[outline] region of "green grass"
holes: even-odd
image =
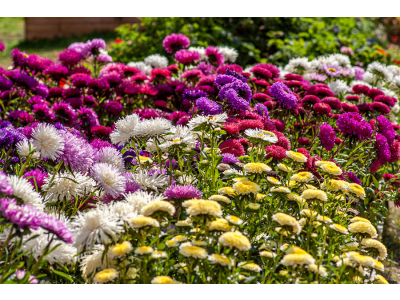
[[[12,64],[9,53],[14,48],[18,48],[23,51],[25,51],[29,54],[35,54],[56,61],[59,52],[67,48],[72,42],[85,42],[90,39],[98,38],[102,38],[108,43],[114,41],[117,36],[114,32],[108,33],[104,33],[96,32],[82,36],[77,37],[77,36],[65,38],[58,38],[50,40],[26,41],[24,39],[24,18],[1,18],[0,19],[0,39],[4,42],[6,49],[4,53],[0,54],[0,66],[7,68]]]

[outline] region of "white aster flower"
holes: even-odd
[[[278,142],[278,140],[277,136],[273,133],[272,132],[259,129],[247,129],[246,128],[245,133],[249,138],[258,139],[264,141],[271,142],[269,143],[274,143]]]
[[[92,166],[91,173],[93,177],[102,187],[107,194],[113,197],[117,197],[125,191],[126,179],[117,168],[112,165],[105,163],[97,163]]]
[[[351,82],[350,85],[351,88],[356,85],[364,85],[370,87],[368,88],[372,88],[372,86],[366,82],[365,81],[355,80]]]
[[[42,123],[32,130],[32,143],[35,148],[40,152],[43,158],[49,158],[55,160],[63,153],[64,147],[64,140],[62,136],[56,128],[50,124]]]
[[[375,80],[376,79],[380,80],[391,81],[393,77],[393,76],[392,72],[384,65],[378,62],[374,62],[370,64],[369,64],[367,68],[367,72],[371,73]],[[364,76],[364,81],[365,79],[365,74]]]
[[[145,58],[144,61],[145,64],[149,65],[154,68],[166,68],[168,65],[168,60],[166,57],[159,54],[154,54]]]
[[[132,218],[137,216],[136,208],[126,201],[113,201],[106,205],[110,206],[110,211],[111,209],[112,214],[117,214],[118,218],[126,222],[129,222]]]
[[[112,259],[107,255],[105,255],[103,259],[103,253],[105,249],[104,245],[95,245],[93,248],[93,252],[86,253],[80,260],[80,267],[82,274],[84,278],[87,278],[91,272],[93,277],[95,274],[96,268],[101,267],[99,268],[104,269],[108,267],[114,267],[115,263],[113,259]]]
[[[128,65],[129,67],[133,67],[138,69],[145,73],[146,74],[150,74],[152,67],[149,65],[143,62],[132,62],[128,63]]]
[[[127,194],[124,195],[125,199],[125,200],[130,206],[133,212],[138,214],[141,212],[142,208],[149,204],[156,202],[162,201],[166,199],[162,194],[158,195],[151,193],[143,191],[136,191],[135,193],[131,193]]]
[[[168,135],[164,137],[164,142],[159,146],[161,150],[165,151],[169,149],[171,147],[175,145],[181,145],[188,149],[192,149],[196,147],[196,142],[197,140],[195,136],[192,132],[189,127],[179,125],[175,127],[173,125],[171,128],[172,135]]]
[[[51,174],[45,179],[45,183],[41,188],[46,192],[47,192],[45,200],[51,203],[60,201],[69,200],[73,198],[77,198],[78,199],[84,197],[92,192],[96,185],[95,181],[85,174],[76,173],[73,175],[67,172],[59,172],[53,179],[53,175]]]
[[[138,123],[133,133],[134,136],[144,137],[145,136],[155,136],[164,134],[168,132],[172,126],[171,121],[168,120],[163,118],[156,118],[154,119],[144,120]]]
[[[351,68],[351,64],[350,60],[348,56],[340,53],[334,53],[336,54],[332,54],[327,57],[327,63],[343,67],[347,68]]]
[[[36,149],[32,144],[32,142],[27,140],[28,139],[23,139],[23,140],[17,143],[16,146],[18,152],[20,156],[24,157],[28,157],[30,153]],[[38,152],[34,152],[31,157],[36,159],[40,157],[40,153]]]
[[[111,142],[114,144],[120,143],[124,143],[129,141],[132,136],[133,138],[133,133],[135,128],[139,122],[139,118],[137,114],[131,114],[119,120],[115,123],[115,129],[110,135]]]
[[[237,50],[233,48],[226,46],[217,46],[216,48],[224,55],[225,61],[235,62],[238,56],[239,55]]]
[[[289,63],[285,66],[284,71],[291,73],[302,74],[310,70],[311,69],[311,65],[309,61],[308,63],[308,58],[304,57],[302,58],[294,58],[290,59]]]
[[[190,184],[195,185],[198,181],[194,176],[190,175],[185,175],[185,174],[180,176],[176,179],[179,184],[184,185]]]
[[[24,203],[32,206],[37,208],[38,209],[43,210],[44,208],[43,200],[41,195],[34,190],[33,186],[29,183],[27,179],[13,175],[9,176],[8,177],[8,181],[11,186],[12,186],[13,190],[13,195],[21,199]]]
[[[400,67],[396,65],[390,65],[388,67],[387,65],[387,69],[394,75],[392,76],[399,76],[400,74]]]
[[[201,115],[197,116],[189,121],[188,124],[189,128],[193,130],[194,129],[200,125],[204,124],[209,125],[216,127],[221,125],[223,123],[228,119],[228,117],[226,113],[222,113],[224,114],[220,114],[212,116],[208,116],[206,117]]]
[[[71,222],[75,239],[74,245],[78,248],[79,251],[85,248],[92,249],[95,243],[107,244],[117,240],[119,237],[121,232],[123,232],[122,221],[118,219],[117,215],[112,213],[112,211],[109,206],[103,205],[99,205],[84,213],[79,212],[75,219]]]
[[[160,176],[156,171],[151,177],[149,174],[147,170],[140,170],[136,173],[132,173],[132,180],[139,184],[140,185],[142,189],[146,190],[149,188],[158,191],[158,189],[165,187],[168,181],[168,180],[167,176],[162,174]]]
[[[125,170],[124,161],[122,155],[118,150],[113,147],[104,147],[97,152],[98,161],[101,163],[106,163],[115,166],[122,174]]]
[[[348,87],[346,83],[342,80],[336,80],[328,83],[328,86],[332,91],[335,95],[339,95],[347,92],[348,91]]]

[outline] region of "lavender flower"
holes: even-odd
[[[356,66],[354,67],[353,68],[354,72],[355,70],[355,75],[354,79],[357,80],[361,80],[361,82],[364,78],[365,70],[361,68]]]
[[[386,163],[390,160],[391,156],[390,148],[389,147],[386,137],[381,134],[378,133],[376,136],[376,144],[378,151],[378,157],[381,165],[385,164]]]
[[[322,74],[312,73],[308,75],[310,76],[310,78],[315,81],[324,82],[327,78],[327,76]]]
[[[215,102],[205,97],[200,97],[202,98],[197,99],[196,104],[204,113],[206,115],[214,115],[221,114],[222,112],[222,107]]]
[[[6,194],[10,195],[13,194],[13,189],[9,182],[7,178],[7,175],[1,169],[0,174],[0,192]]]
[[[102,39],[94,39],[91,41],[87,41],[86,46],[82,49],[81,53],[83,57],[87,57],[90,55],[98,56],[100,53],[100,49],[106,49],[106,44],[104,40]]]
[[[328,124],[327,123],[323,123],[320,127],[320,131],[319,136],[322,146],[328,151],[332,150],[335,144],[335,140],[336,136],[334,131],[332,127]]]
[[[344,113],[338,117],[337,122],[337,126],[344,136],[352,138],[356,137],[360,140],[367,139],[371,137],[373,131],[370,125],[360,114],[356,113]]]
[[[246,81],[247,83],[247,78],[232,70],[228,69],[227,70],[225,74],[231,76],[232,76],[237,79],[245,83]]]
[[[260,103],[257,103],[254,108],[255,108],[255,110],[260,116],[264,116],[268,118],[269,114],[268,113],[268,108],[264,105]]]
[[[326,74],[331,76],[333,77],[337,77],[341,75],[342,67],[328,64],[325,64],[322,66]]]
[[[164,194],[169,200],[178,199],[193,199],[191,198],[201,199],[202,195],[202,193],[195,187],[189,184],[190,185],[185,185],[181,186],[177,185],[173,185],[169,187],[165,190]]]
[[[271,96],[275,98],[277,100],[278,104],[285,108],[289,109],[293,109],[296,105],[297,103],[297,99],[296,97],[284,83],[280,82],[276,82],[271,86],[270,91]]]
[[[227,164],[231,163],[233,164],[241,162],[239,159],[232,154],[230,153],[224,153],[222,154],[223,158],[221,162],[222,163]]]
[[[396,135],[396,133],[391,122],[383,116],[381,114],[379,117],[378,115],[377,121],[379,125],[379,130],[380,130],[382,135],[385,136],[390,147],[392,145]]]
[[[60,131],[59,133],[61,134],[64,140],[64,151],[59,160],[64,160],[64,163],[70,166],[73,171],[80,172],[85,172],[93,165],[94,159],[93,150],[89,143],[84,139],[76,136],[67,131]]]
[[[219,89],[221,89],[224,85],[238,81],[238,79],[233,76],[225,74],[226,75],[218,75],[215,80],[214,83],[215,86]]]
[[[226,99],[229,105],[232,109],[242,111],[246,110],[249,105],[251,101],[252,96],[252,92],[250,88],[247,84],[237,80],[236,81],[225,85],[221,88],[219,92],[219,97],[221,101]]]
[[[362,185],[362,184],[360,180],[358,178],[353,172],[349,171],[348,171],[347,175],[348,179],[354,183],[359,184],[361,187]]]

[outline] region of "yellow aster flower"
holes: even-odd
[[[112,268],[108,269],[105,269],[101,271],[98,272],[94,277],[94,282],[100,284],[110,282],[115,280],[118,276],[118,271]]]
[[[186,218],[188,219],[178,221],[176,224],[176,226],[181,227],[191,227],[193,224],[192,220],[190,218]]]
[[[307,189],[303,191],[301,195],[302,198],[307,200],[312,199],[317,199],[321,201],[327,201],[328,199],[327,195],[324,191],[320,190],[317,190]]]
[[[219,202],[223,202],[229,204],[231,203],[231,201],[228,197],[221,195],[213,195],[209,197],[209,200],[211,200]]]
[[[224,255],[217,254],[213,254],[209,256],[208,259],[209,260],[211,264],[218,264],[222,266],[233,266],[233,261],[231,261],[231,259]]]
[[[151,163],[149,164],[153,163],[152,159],[151,159],[148,157],[143,156],[139,156],[139,158],[140,164],[149,163]],[[136,157],[135,159],[137,161],[138,161]]]
[[[343,226],[339,224],[333,223],[335,224],[331,224],[329,227],[336,231],[340,233],[348,235],[347,234],[349,233],[346,227]]]
[[[320,166],[321,166],[325,164],[336,166],[336,164],[334,162],[330,161],[317,161],[316,160],[315,165],[319,167]]]
[[[295,218],[284,213],[277,213],[272,216],[272,220],[273,220],[278,223],[282,226],[288,226],[292,227],[293,232],[299,234],[300,234],[302,228],[301,227],[297,220]]]
[[[216,220],[211,222],[209,226],[209,231],[230,231],[230,229],[231,229],[227,220],[223,219],[218,219]]]
[[[350,224],[348,228],[350,232],[357,233],[366,233],[368,234],[373,238],[377,237],[377,232],[375,228],[372,224],[364,222],[355,222],[351,224]]]
[[[353,194],[359,198],[364,199],[366,195],[365,192],[365,190],[359,185],[355,183],[353,183],[348,185],[348,191]]]
[[[384,244],[376,240],[368,238],[364,238],[361,242],[361,246],[362,245],[366,248],[373,248],[377,250],[378,250],[380,259],[385,260],[387,256],[387,249]]]
[[[354,250],[358,248],[359,245],[358,242],[351,242],[344,245],[341,245],[339,246],[340,250],[345,252],[350,250]]]
[[[179,243],[172,239],[165,242],[167,243],[165,243],[168,247],[172,248],[173,247],[178,247],[179,245]]]
[[[260,254],[261,257],[271,258],[275,258],[276,256],[276,254],[270,251],[269,251],[263,250],[265,251],[261,251]]]
[[[315,211],[307,209],[304,209],[300,211],[300,215],[305,216],[309,218],[313,218],[317,216],[319,214]]]
[[[338,166],[330,164],[324,164],[320,165],[320,167],[324,172],[333,175],[338,176],[342,174],[342,171]]]
[[[264,194],[258,193],[256,196],[256,200],[259,201],[266,197],[266,195]]]
[[[376,278],[375,278],[378,282],[380,284],[389,284],[387,280],[382,276],[380,275],[376,275]]]
[[[288,194],[292,191],[290,189],[286,187],[281,186],[279,187],[271,187],[270,190],[271,192],[278,193],[284,193]]]
[[[241,219],[235,216],[229,215],[224,218],[229,221],[229,223],[239,226],[243,224],[244,221]]]
[[[132,218],[130,222],[130,225],[134,228],[139,228],[148,226],[155,227],[160,227],[160,226],[159,222],[155,219],[150,217],[141,216],[137,216],[133,218]]]
[[[253,210],[258,210],[260,208],[260,204],[253,203],[249,203],[248,207]]]
[[[263,163],[248,163],[244,165],[244,171],[251,174],[259,174],[271,171],[272,169],[267,165]]]
[[[348,189],[349,183],[346,183],[348,182],[342,180],[338,180],[330,179],[329,182],[330,187],[329,188],[330,191],[339,191],[346,192]],[[326,181],[322,184],[322,188],[326,189],[327,188],[327,184]]]
[[[330,218],[326,216],[318,215],[317,218],[318,221],[325,223],[332,223],[332,219],[330,219]]]
[[[312,180],[313,180],[314,176],[312,173],[308,172],[299,172],[299,173],[292,175],[290,179],[291,180],[304,183],[308,182]]]
[[[308,265],[315,264],[315,260],[310,254],[303,250],[304,251],[298,251],[294,253],[292,253],[286,254],[280,262],[282,264],[286,266],[291,266],[295,267],[299,265],[303,266],[304,265]]]
[[[350,222],[353,223],[358,222],[362,222],[371,224],[371,222],[367,219],[360,217],[355,217],[351,219]]]
[[[355,276],[353,279],[353,281],[354,283],[359,284],[363,282],[363,279],[359,276]]]
[[[292,188],[296,186],[296,185],[300,185],[299,184],[298,182],[293,180],[289,180],[289,187]]]
[[[380,270],[380,271],[384,271],[384,267],[383,264],[377,261],[371,257],[362,255],[357,252],[353,251],[351,251],[346,253],[346,257],[351,260],[351,261],[364,267],[370,268],[374,268]]]
[[[192,243],[191,244],[195,246],[204,247],[208,245],[209,244],[205,241],[199,240],[194,240],[190,242]]]
[[[319,273],[319,275],[323,277],[327,277],[328,276],[327,269],[325,267],[321,266],[320,265],[318,269],[318,266],[315,264],[311,264],[308,266],[309,270],[310,270],[314,273]]]
[[[297,162],[299,162],[303,163],[307,162],[307,157],[301,153],[292,151],[286,151],[286,153],[287,157]]]
[[[154,250],[154,249],[148,246],[142,246],[135,249],[135,254],[142,255],[151,254]]]
[[[244,177],[238,177],[231,179],[235,182],[237,182],[250,181],[248,178]]]
[[[176,284],[179,282],[177,282],[170,277],[168,276],[157,276],[153,278],[151,282],[153,284]]]
[[[293,169],[289,167],[282,163],[279,163],[277,166],[279,169],[285,172],[291,172]]]
[[[157,259],[161,258],[165,258],[167,257],[167,253],[163,251],[155,250],[151,255],[152,258],[156,258]]]
[[[293,201],[295,201],[301,204],[305,202],[305,199],[302,198],[298,195],[293,193],[289,193],[291,194],[288,194],[288,200]]]
[[[253,263],[241,262],[238,264],[238,267],[240,267],[246,270],[252,271],[254,272],[258,272],[258,273],[262,271],[261,267],[257,264]]]
[[[239,232],[235,232],[227,232],[223,234],[219,237],[219,243],[220,243],[224,246],[231,248],[235,248],[241,251],[247,251],[251,249],[251,245],[249,239],[245,236]]]
[[[181,244],[179,248],[179,253],[184,256],[189,257],[200,259],[204,259],[207,258],[207,251],[203,248],[196,246],[191,245],[190,241],[185,243]]]
[[[114,245],[109,248],[109,253],[114,257],[121,257],[125,255],[131,251],[132,250],[132,246],[130,242],[128,241],[124,241],[124,242],[117,244]]]
[[[187,207],[186,212],[187,214],[191,216],[202,215],[209,215],[217,217],[221,217],[222,214],[221,205],[215,201],[211,200],[199,200],[193,201],[189,203],[187,202],[192,200],[185,201],[183,204],[188,204],[184,207]]]
[[[175,207],[170,203],[166,201],[157,201],[144,206],[141,211],[141,214],[145,216],[150,216],[159,211],[165,212],[172,216],[174,215],[175,211]]]
[[[286,270],[280,270],[279,273],[279,275],[284,276],[286,276],[290,273]]]
[[[239,194],[244,195],[252,193],[257,193],[260,189],[259,185],[253,182],[249,181],[246,181],[242,182],[238,182],[233,185],[234,190]]]
[[[272,184],[277,185],[281,185],[281,182],[277,179],[275,177],[269,176],[268,175],[267,180]]]
[[[218,190],[218,193],[222,195],[235,196],[237,195],[236,190],[235,192],[234,188],[230,187],[223,187]]]

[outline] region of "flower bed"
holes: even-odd
[[[11,51],[14,67],[9,70],[0,69],[1,113],[0,145],[2,149],[0,183],[2,198],[0,202],[0,283],[223,283],[388,283],[382,275],[387,252],[375,227],[386,218],[388,200],[398,202],[398,161],[400,157],[400,139],[397,122],[400,68],[374,62],[365,69],[351,65],[347,55],[335,54],[310,61],[306,58],[293,59],[282,68],[264,62],[245,69],[234,63],[238,52],[226,47],[190,48],[190,40],[182,34],[173,34],[164,38],[163,47],[176,58],[172,64],[162,55],[151,55],[142,62],[112,63],[104,42],[99,39],[72,45],[61,53],[57,63],[15,49]]]

